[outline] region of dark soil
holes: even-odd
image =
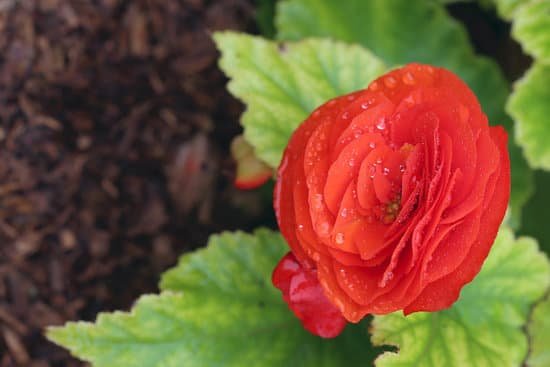
[[[78,319],[93,320],[98,312],[129,308],[139,294],[157,291],[158,276],[175,263],[179,254],[205,244],[209,234],[226,229],[250,229],[261,223],[272,223],[268,196],[261,192],[243,193],[232,188],[233,166],[228,152],[231,139],[241,131],[237,122],[243,107],[225,91],[226,80],[216,65],[218,55],[210,37],[212,31],[226,29],[254,31],[254,9],[250,0],[1,0],[0,5],[0,366],[83,366],[43,337],[44,327]]]

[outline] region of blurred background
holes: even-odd
[[[253,191],[239,191],[233,187],[235,164],[228,153],[231,140],[242,131],[237,120],[244,107],[225,91],[226,79],[216,65],[218,54],[210,37],[213,31],[228,29],[273,36],[273,0],[0,0],[0,366],[83,366],[63,350],[46,341],[41,334],[44,327],[78,319],[93,320],[98,312],[129,308],[138,295],[155,291],[160,272],[175,264],[180,254],[205,244],[209,234],[228,229],[249,230],[261,225],[275,227],[270,201],[272,183]],[[509,25],[498,19],[495,13],[470,2],[447,5],[450,13],[466,25],[477,51],[495,58],[510,81],[517,79],[530,63],[509,36]]]

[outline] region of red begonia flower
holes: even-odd
[[[357,322],[369,314],[387,314],[401,309],[406,314],[418,311],[436,311],[449,307],[457,300],[461,288],[476,276],[489,252],[507,207],[510,190],[510,173],[506,133],[502,127],[490,127],[474,94],[458,77],[445,69],[419,64],[410,64],[382,76],[363,90],[333,99],[315,110],[294,132],[286,149],[279,169],[274,198],[274,205],[280,229],[294,254],[280,262],[274,274],[274,283],[283,293],[283,297],[309,330],[320,335],[311,325],[329,325],[325,318],[343,316],[347,321]],[[308,287],[315,289],[312,279],[316,279],[323,292],[312,302],[296,302],[285,277],[291,278],[306,273]],[[281,268],[295,256],[295,273]],[[331,312],[329,304],[334,305],[341,314]],[[326,311],[318,306],[328,299]]]

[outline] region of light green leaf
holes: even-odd
[[[400,366],[444,367],[480,366],[511,367],[520,365],[527,353],[527,338],[521,328],[526,322],[529,307],[544,294],[550,285],[550,265],[545,255],[538,251],[536,242],[529,238],[523,237],[515,240],[511,231],[502,227],[494,245],[480,273],[473,282],[464,288],[459,299],[450,309],[432,313],[415,313],[406,317],[398,313],[374,317],[372,342],[376,344],[390,344],[400,347],[397,353],[385,353],[376,360],[376,367]]]
[[[494,124],[501,124],[504,118],[503,108],[508,92],[508,85],[497,65],[488,58],[476,56],[470,44],[464,27],[447,14],[443,6],[435,1],[387,0],[348,0],[344,1],[330,0],[286,0],[279,3],[276,19],[279,40],[296,40],[306,37],[330,37],[348,42],[361,44],[383,59],[389,65],[397,65],[413,62],[427,63],[448,68],[458,74],[474,90],[490,120]]]
[[[499,15],[503,18],[507,20],[511,20],[515,15],[516,11],[523,5],[529,2],[531,0],[492,0],[495,4]]]
[[[516,40],[520,42],[524,51],[534,57],[538,63],[550,64],[550,1],[546,0],[532,0],[519,8],[514,16],[513,23],[512,34]]]
[[[548,130],[548,124],[550,116],[550,76],[550,65],[535,64],[514,86],[514,92],[510,97],[507,104],[507,111],[514,119],[516,123],[516,140],[523,149],[525,156],[531,167],[542,168],[550,171],[550,144],[547,143],[550,139],[550,130]]]
[[[253,235],[236,232],[211,237],[207,248],[182,257],[178,266],[164,275],[161,284],[164,293],[142,297],[129,313],[116,312],[100,314],[95,324],[82,322],[70,323],[61,328],[50,328],[47,335],[51,340],[70,349],[75,356],[91,362],[97,367],[186,367],[255,366],[259,367],[300,366],[344,366],[368,363],[374,359],[375,351],[369,345],[369,338],[365,324],[349,325],[343,334],[336,339],[326,340],[314,336],[305,331],[283,301],[280,292],[271,285],[271,271],[288,248],[279,234],[268,230],[259,230]]]
[[[530,343],[530,351],[527,363],[528,367],[546,367],[550,366],[550,292],[543,301],[536,305],[531,315],[528,327],[528,331]]]
[[[214,39],[222,55],[220,65],[222,69],[231,79],[227,89],[246,104],[247,108],[241,119],[246,140],[254,146],[257,155],[272,167],[278,167],[283,152],[294,129],[317,107],[331,98],[364,88],[375,78],[385,71],[383,63],[366,50],[359,46],[352,46],[329,40],[310,39],[295,43],[278,44],[258,37],[230,32],[214,34]]]

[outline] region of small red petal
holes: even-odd
[[[272,171],[267,172],[258,174],[256,176],[243,178],[241,177],[237,177],[234,182],[234,186],[239,189],[244,190],[249,190],[257,188],[261,186],[266,182],[272,177]]]
[[[339,310],[333,305],[329,301],[324,294],[321,286],[317,278],[315,270],[304,269],[293,254],[289,252],[280,261],[274,271],[272,277],[272,282],[283,294],[283,298],[287,303],[289,307],[301,321],[305,329],[315,335],[325,338],[332,338],[338,336],[343,330],[347,323]]]

